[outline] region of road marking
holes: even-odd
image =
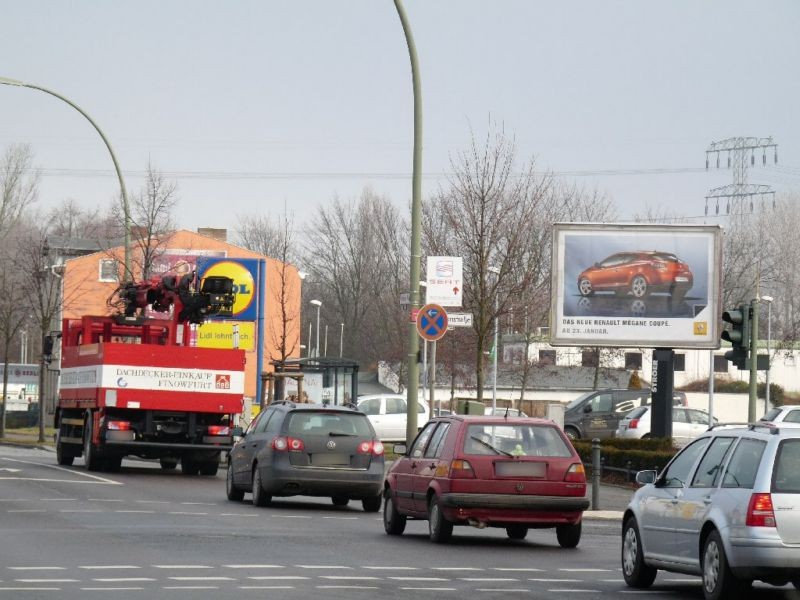
[[[61,588],[57,587],[4,587],[0,586],[0,591],[61,591]]]
[[[549,589],[546,591],[553,593],[600,593],[600,590],[588,589],[581,589],[564,588],[560,589]]]
[[[41,498],[40,501],[47,502],[74,502],[78,500],[74,498],[73,498]]]
[[[295,565],[295,567],[306,569],[352,569],[352,567],[348,566],[324,565]]]
[[[613,569],[589,568],[560,568],[559,571],[568,572],[612,572]]]
[[[564,583],[581,582],[581,579],[566,579],[544,578],[529,578],[528,581],[540,582],[553,583]]]
[[[4,471],[12,473],[17,473],[21,471],[20,469],[6,468],[0,468],[0,471]]]
[[[154,568],[161,569],[211,569],[214,567],[203,565],[150,565]]]
[[[248,579],[253,580],[259,581],[270,580],[307,580],[311,578],[304,576],[298,576],[288,575],[286,576],[249,576]]]
[[[364,566],[363,568],[367,569],[380,570],[398,570],[405,571],[418,570],[418,567],[402,566]]]
[[[509,568],[497,567],[492,570],[502,571],[515,572],[544,572],[547,570],[535,568]]]
[[[0,499],[0,502],[30,502],[31,500],[24,498],[19,499],[11,498],[2,498],[4,499]]]
[[[193,577],[187,576],[171,576],[167,579],[178,581],[235,581],[235,579],[230,577],[222,576]]]
[[[531,591],[529,589],[521,588],[477,588],[476,591],[483,592],[501,592],[505,593],[509,592],[528,593]]]
[[[317,585],[316,588],[319,589],[347,589],[370,590],[374,590],[379,589],[378,586],[367,586],[345,585]]]
[[[86,500],[93,502],[111,502],[120,503],[125,501],[121,499],[105,499],[89,498]]]
[[[457,591],[456,588],[432,587],[401,587],[400,590],[407,591]]]
[[[171,515],[192,516],[207,516],[208,514],[209,513],[191,512],[177,511],[173,511],[168,513],[166,513]]]
[[[483,571],[483,568],[471,567],[432,567],[431,570],[448,571]]]
[[[170,590],[218,590],[220,586],[165,586],[161,589]]]
[[[145,589],[141,587],[80,587],[81,591],[102,591],[106,592],[111,591],[140,591]]]
[[[16,582],[21,583],[37,583],[41,584],[64,583],[75,583],[81,581],[77,579],[63,578],[40,578],[34,579],[20,578],[15,580]]]
[[[319,576],[323,579],[336,580],[380,580],[380,577],[370,576]]]
[[[131,577],[127,578],[93,578],[92,581],[103,583],[112,583],[135,582],[147,582],[156,581],[156,579],[147,577]]]
[[[44,509],[14,509],[6,511],[8,513],[43,513],[47,511]]]
[[[123,485],[122,483],[110,481],[83,481],[59,479],[44,478],[24,477],[0,477],[0,480],[5,481],[29,481],[34,482],[57,483],[91,484],[116,485]]]
[[[513,578],[459,578],[460,580],[470,582],[514,582],[519,581],[519,579]]]
[[[218,516],[225,517],[256,517],[260,515],[249,513],[223,513]]]
[[[326,516],[321,517],[324,519],[343,520],[358,520],[358,517],[344,517]]]
[[[294,586],[238,586],[238,589],[247,590],[276,590],[295,589]]]
[[[155,514],[155,511],[149,510],[124,510],[120,509],[122,510],[116,510],[113,512],[120,514]]]
[[[7,568],[11,570],[26,571],[32,571],[55,570],[66,570],[66,567],[54,566],[15,566],[17,567],[12,566]]]
[[[221,566],[235,569],[262,569],[284,568],[284,565],[262,564],[229,564]]]
[[[217,503],[197,502],[182,502],[179,504],[184,505],[193,505],[212,506],[216,506],[219,504]]]
[[[387,579],[402,581],[451,581],[447,578],[429,577],[409,577],[391,576]]]
[[[273,518],[278,518],[301,519],[310,519],[314,518],[312,516],[304,515],[293,515],[273,514],[268,515]]]
[[[135,500],[134,502],[138,503],[151,504],[169,504],[169,502],[167,501],[146,500]]]
[[[57,512],[64,513],[98,513],[103,512],[99,509],[62,509]]]
[[[108,485],[124,485],[123,483],[115,481],[95,475],[84,472],[49,464],[22,460],[17,459],[5,458],[5,460],[18,463],[27,464],[53,469],[81,477],[85,477]],[[68,483],[92,483],[90,482],[83,482],[71,480],[64,480]],[[33,481],[40,481],[37,479],[26,479]]]

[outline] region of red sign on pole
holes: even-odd
[[[421,308],[417,316],[417,330],[421,337],[429,341],[435,341],[443,337],[447,330],[448,324],[448,318],[444,308],[436,304],[427,304]]]

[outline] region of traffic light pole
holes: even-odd
[[[756,418],[757,388],[757,359],[759,300],[757,296],[751,301],[750,335],[749,346],[750,350],[749,379],[749,393],[748,416],[748,422],[755,422]]]

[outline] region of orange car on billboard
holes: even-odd
[[[693,275],[688,265],[672,253],[660,251],[629,251],[615,253],[581,272],[578,278],[578,291],[583,296],[589,296],[597,292],[613,292],[619,296],[631,295],[637,298],[643,298],[652,293],[666,293],[678,300],[682,299],[693,285]]]

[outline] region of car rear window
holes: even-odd
[[[555,427],[544,425],[520,424],[490,424],[470,424],[465,435],[463,450],[465,454],[482,455],[488,455],[509,454],[513,456],[537,456],[568,457],[573,455],[571,450]]]
[[[773,477],[772,493],[800,493],[800,440],[792,439],[781,442],[777,453]]]
[[[287,433],[295,436],[310,435],[349,435],[363,437],[372,437],[372,432],[369,422],[365,415],[355,413],[337,412],[296,411],[289,413]]]
[[[782,409],[778,408],[774,408],[770,410],[761,417],[760,421],[773,421],[776,417],[780,415]]]
[[[649,410],[649,406],[641,406],[634,409],[627,414],[625,418],[630,419],[636,419],[641,417]]]

